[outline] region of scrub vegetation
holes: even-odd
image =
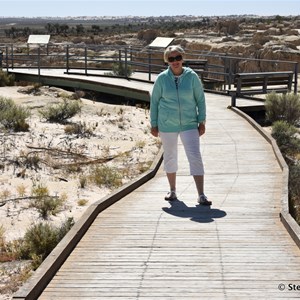
[[[275,139],[280,150],[289,168],[289,208],[292,215],[296,221],[300,224],[300,187],[299,183],[300,173],[300,133],[299,129],[300,123],[300,94],[278,94],[272,93],[266,96],[266,117],[272,124],[272,135]]]

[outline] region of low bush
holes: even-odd
[[[15,78],[13,74],[8,74],[8,73],[1,70],[0,71],[0,87],[9,86],[14,86],[15,84]]]
[[[73,134],[77,135],[81,137],[90,137],[93,135],[94,129],[93,127],[89,127],[86,123],[79,122],[81,123],[75,123],[66,125],[64,130],[66,134],[70,135]]]
[[[81,112],[81,108],[82,106],[80,101],[78,100],[70,100],[64,99],[62,103],[57,104],[53,105],[49,105],[39,110],[40,115],[45,119],[46,119],[46,121],[54,123],[55,122],[59,123],[63,123],[70,118]]]
[[[280,150],[284,156],[290,156],[294,157],[300,150],[300,141],[297,137],[297,135],[298,131],[296,127],[292,125],[285,121],[277,121],[273,123],[272,130],[272,135],[276,141],[277,144]]]
[[[26,131],[28,131],[29,127],[28,122],[27,124],[26,120],[31,115],[29,110],[23,107],[19,106],[14,103],[12,99],[1,97],[0,98],[0,124],[7,130],[11,130],[15,132]]]
[[[291,124],[296,125],[300,123],[300,95],[292,93],[284,94],[277,94],[274,92],[266,95],[266,101],[265,105],[266,109],[266,118],[273,123],[276,121],[283,120]]]
[[[23,242],[20,249],[20,254],[21,258],[26,259],[32,260],[32,265],[35,270],[41,263],[51,252],[74,224],[73,218],[68,218],[60,227],[56,227],[48,223],[42,222],[36,224],[30,227],[25,234]]]
[[[7,242],[5,238],[5,231],[3,226],[1,224],[0,229],[0,263],[2,263],[12,261],[19,259],[20,256],[19,251],[20,245],[20,241],[18,240],[11,241]]]
[[[63,197],[57,197],[51,196],[50,197],[49,192],[47,187],[42,185],[42,184],[37,185],[39,186],[33,187],[32,192],[32,194],[34,198],[35,199],[31,201],[30,207],[32,207],[36,208],[42,218],[46,219],[51,215],[56,215],[62,208],[64,204],[65,200]]]
[[[101,186],[105,186],[109,188],[116,188],[121,186],[122,184],[122,174],[120,174],[116,168],[114,168],[107,166],[98,166],[91,172],[90,179],[93,182],[98,186],[101,187]]]
[[[295,220],[300,224],[300,187],[299,183],[300,173],[300,164],[298,161],[296,164],[292,165],[289,166],[290,173],[289,184],[289,192],[290,206],[290,210],[292,215],[295,216]]]
[[[127,67],[126,68],[124,63],[114,63],[112,66],[112,73],[111,73],[107,75],[120,76],[129,77],[131,76],[133,72],[131,66],[127,65]]]
[[[273,122],[272,127],[272,134],[281,152],[289,167],[289,210],[291,214],[296,221],[300,226],[300,187],[299,183],[300,173],[300,166],[299,162],[300,146],[299,131],[296,126],[300,124],[300,100],[299,95],[289,94],[279,96],[278,94],[272,93],[267,96],[266,101],[266,115],[269,120]]]
[[[77,202],[78,206],[85,206],[88,202],[88,200],[86,199],[79,199]]]

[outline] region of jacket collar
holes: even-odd
[[[170,66],[169,65],[167,70],[168,76],[170,76],[174,81],[175,77],[175,76],[172,71]],[[183,67],[183,71],[181,75],[178,76],[182,77],[184,76],[189,72],[189,68],[185,67]]]

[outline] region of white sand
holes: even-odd
[[[30,126],[29,132],[11,133],[0,133],[0,167],[0,204],[10,199],[6,204],[0,207],[0,225],[5,229],[5,237],[7,241],[22,237],[28,228],[33,224],[43,220],[37,210],[29,207],[31,201],[27,199],[17,201],[13,200],[21,196],[21,189],[25,190],[25,196],[31,196],[33,186],[41,185],[47,187],[51,196],[67,197],[63,210],[55,216],[49,216],[48,222],[58,225],[68,217],[73,217],[76,222],[89,205],[111,192],[109,188],[96,186],[90,182],[84,188],[80,188],[79,175],[88,178],[91,166],[82,166],[80,172],[73,172],[66,168],[59,168],[55,169],[49,166],[55,164],[61,165],[71,163],[76,154],[86,157],[80,161],[93,160],[109,156],[123,155],[110,161],[107,165],[128,170],[129,176],[124,176],[122,180],[123,184],[129,181],[140,173],[132,171],[153,160],[159,149],[158,140],[150,135],[149,111],[142,108],[104,104],[82,98],[82,112],[69,121],[85,124],[86,128],[92,128],[93,136],[84,138],[66,134],[64,130],[65,126],[55,123],[49,123],[42,120],[37,110],[49,103],[57,103],[63,99],[56,96],[63,90],[44,88],[42,95],[23,94],[18,92],[19,87],[0,87],[0,97],[12,98],[16,104],[23,105],[31,109],[32,114],[28,121]],[[24,167],[25,156],[33,158],[34,154],[39,156],[38,168]],[[78,201],[84,199],[88,203],[84,206],[78,205]],[[16,176],[22,171],[26,172],[24,178]],[[49,151],[58,148],[61,152]],[[70,151],[66,154],[61,151]]]

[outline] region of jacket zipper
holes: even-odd
[[[177,93],[177,97],[179,109],[179,118],[180,128],[182,127],[181,116],[181,105],[179,95],[179,87],[178,89],[179,81],[179,77],[176,78],[175,76],[175,84]]]

